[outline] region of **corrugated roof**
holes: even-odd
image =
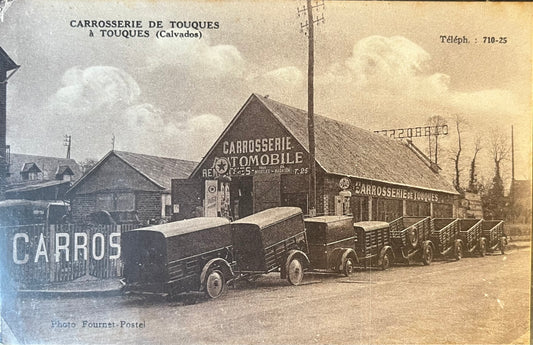
[[[135,153],[122,151],[112,151],[115,155],[123,160],[133,168],[138,171],[146,177],[154,182],[161,187],[169,190],[171,187],[171,180],[178,178],[188,178],[191,173],[197,165],[197,162],[149,155]]]
[[[315,114],[316,162],[328,173],[343,175],[383,182],[457,194],[453,186],[440,175],[434,172],[406,146],[399,141],[348,124]],[[300,143],[308,151],[307,118],[307,112],[258,95],[252,94],[261,101],[280,122]]]

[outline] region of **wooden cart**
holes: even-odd
[[[441,256],[451,256],[457,260],[461,259],[463,255],[463,243],[459,236],[459,220],[454,218],[434,218],[432,221],[432,228],[431,239],[435,245],[436,253]]]
[[[422,261],[424,265],[429,265],[433,260],[435,248],[433,243],[430,238],[431,232],[431,221],[430,217],[402,217],[390,222],[390,231],[393,249],[396,261],[401,260],[409,264],[414,259]]]
[[[464,254],[473,255],[476,253],[481,256],[485,256],[486,252],[486,240],[483,236],[482,231],[482,220],[478,219],[458,219],[459,231],[459,238],[463,241]]]
[[[507,243],[507,237],[504,232],[504,222],[500,220],[493,220],[491,221],[483,220],[482,225],[482,236],[486,239],[487,243],[487,250],[493,252],[499,249],[502,255],[505,253],[505,247]]]
[[[213,298],[221,296],[225,292],[227,282],[233,279],[233,270],[234,264],[232,251],[230,222],[226,218],[208,217],[200,217],[137,229],[122,234],[121,244],[124,266],[123,277],[123,292],[127,293],[148,294],[157,294],[172,296],[181,292],[197,290],[205,292],[208,297]]]
[[[308,267],[309,261],[307,254],[307,241],[302,212],[300,208],[292,207],[277,207],[262,211],[231,223],[234,253],[237,264],[237,273],[240,278],[245,278],[280,270],[282,280],[287,278],[290,284],[297,285],[303,280],[304,269]]]

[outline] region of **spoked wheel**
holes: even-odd
[[[343,265],[343,269],[342,273],[347,277],[351,275],[354,271],[354,266],[353,259],[351,258],[346,258]]]
[[[411,228],[407,230],[407,238],[409,243],[413,249],[416,249],[418,245],[419,238],[418,237],[418,229],[414,228]]]
[[[482,238],[480,239],[479,248],[479,253],[481,257],[484,257],[486,254],[486,242],[484,238]]]
[[[219,270],[214,269],[210,271],[207,276],[205,283],[205,291],[206,295],[210,298],[217,298],[221,296],[225,291],[226,285],[225,279],[223,273]]]
[[[298,258],[292,258],[288,266],[287,277],[287,278],[290,284],[295,285],[299,285],[301,282],[303,278],[304,273],[303,270],[303,266],[301,262]]]
[[[457,260],[461,260],[461,259],[463,256],[463,247],[461,242],[459,241],[458,240],[455,244],[454,251],[454,258]]]
[[[432,246],[428,244],[423,250],[423,254],[422,259],[424,265],[430,265],[433,259],[433,250]]]
[[[391,264],[392,259],[391,261],[390,253],[388,252],[386,252],[383,257],[382,259],[381,268],[383,270],[385,270],[389,268]]]

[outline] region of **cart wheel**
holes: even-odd
[[[505,254],[505,239],[503,238],[500,239],[500,245],[499,243],[500,249],[500,251],[502,255]]]
[[[384,255],[382,259],[381,268],[383,270],[385,270],[389,268],[391,264],[391,260],[392,261],[390,256],[390,252],[387,251]]]
[[[303,278],[304,273],[303,271],[303,267],[301,261],[297,258],[293,258],[290,262],[288,266],[287,278],[290,284],[295,285],[299,285],[301,282]]]
[[[347,277],[351,275],[354,271],[354,266],[353,259],[349,257],[347,258],[346,258],[343,264],[343,269],[342,273]]]
[[[479,248],[479,253],[481,257],[484,257],[486,254],[486,243],[484,238],[482,238],[480,239]]]
[[[407,232],[407,238],[411,247],[414,249],[417,247],[418,243],[418,229],[414,228],[410,228]]]
[[[205,281],[205,292],[208,297],[213,299],[217,298],[223,294],[226,288],[225,279],[223,274],[220,270],[214,269],[209,272]]]
[[[423,250],[423,254],[422,259],[424,265],[430,265],[433,259],[433,250],[432,246],[428,244]]]
[[[454,251],[454,256],[456,260],[461,260],[461,259],[463,256],[463,247],[461,242],[460,241],[456,241]]]

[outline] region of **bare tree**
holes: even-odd
[[[464,191],[461,189],[460,179],[460,174],[462,170],[460,167],[460,159],[462,150],[461,133],[462,133],[461,126],[465,121],[459,114],[456,114],[454,120],[458,138],[457,141],[457,148],[452,159],[454,162],[455,176],[454,174],[453,184],[456,190],[460,192]]]
[[[508,138],[500,131],[492,131],[490,138],[490,152],[495,166],[495,170],[491,185],[486,194],[483,201],[484,212],[487,219],[504,219],[506,215],[506,210],[504,194],[504,185],[501,173],[502,162],[507,159],[511,151],[511,148],[508,142]]]
[[[502,161],[508,159],[511,149],[507,136],[502,133],[503,132],[494,129],[491,133],[491,139],[490,143],[491,147],[490,151],[493,161],[495,165],[495,176],[501,177],[501,165]]]
[[[474,153],[470,166],[470,175],[469,182],[468,191],[475,193],[479,192],[480,187],[479,189],[480,184],[477,180],[476,167],[476,161],[477,155],[482,148],[481,145],[481,137],[477,136],[474,142]]]

